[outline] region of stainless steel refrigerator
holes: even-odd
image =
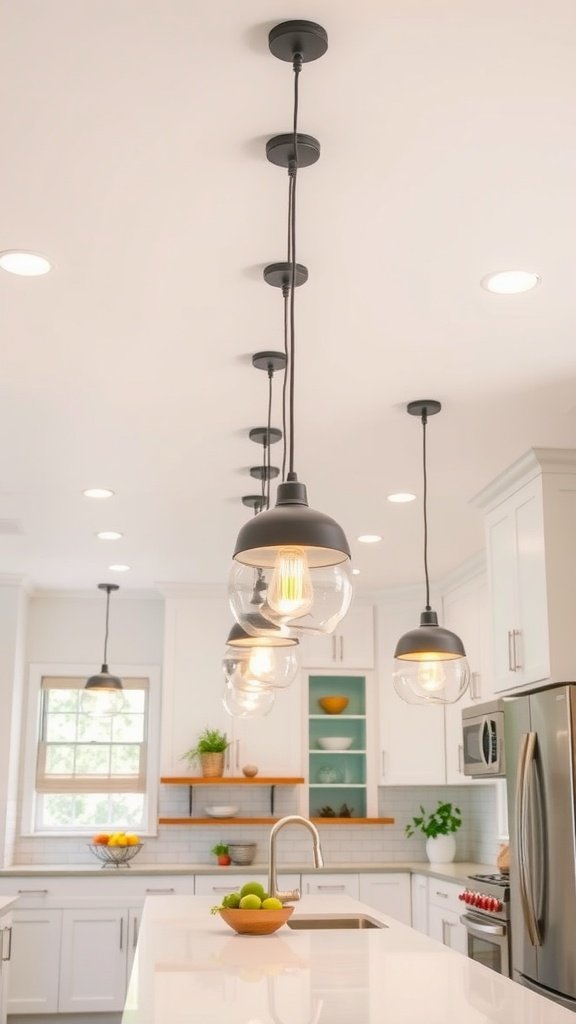
[[[576,1011],[576,835],[575,831],[576,725],[576,683],[553,686],[506,700],[504,713],[511,856],[510,873],[511,897],[512,970],[516,980]]]

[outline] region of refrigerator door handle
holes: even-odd
[[[532,900],[533,888],[532,866],[529,859],[529,816],[530,794],[530,768],[534,761],[536,732],[523,733],[519,753],[516,800],[516,834],[521,903],[523,915],[531,946],[541,946],[542,942],[539,926]]]

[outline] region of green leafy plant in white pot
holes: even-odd
[[[461,810],[451,803],[439,800],[437,809],[429,813],[420,805],[420,815],[413,817],[412,821],[405,827],[405,833],[407,837],[411,837],[418,831],[422,832],[426,838],[426,852],[428,859],[431,863],[448,863],[453,861],[456,853],[456,845],[455,834],[462,825]]]

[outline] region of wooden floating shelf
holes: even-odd
[[[160,782],[164,784],[193,786],[200,785],[297,785],[305,783],[304,777],[241,777],[235,776],[225,777],[207,777],[179,776],[177,777],[161,777]]]
[[[361,825],[395,824],[395,818],[385,817],[356,818],[354,817],[311,817],[310,820],[314,825],[329,825],[333,824],[342,825],[348,824]]]

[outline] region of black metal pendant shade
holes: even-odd
[[[106,601],[105,635],[104,642],[104,654],[103,661],[100,672],[90,677],[87,681],[84,688],[87,690],[103,692],[110,691],[118,691],[123,689],[122,680],[118,677],[110,673],[107,664],[107,650],[109,627],[109,610],[110,596],[111,592],[118,590],[119,586],[115,584],[107,584],[103,583],[98,585],[98,589],[105,591],[107,596]]]
[[[226,641],[227,646],[241,648],[252,648],[259,647],[263,648],[278,647],[292,647],[298,645],[298,639],[280,635],[280,630],[277,628],[278,636],[271,635],[271,623],[261,616],[254,616],[254,619],[258,618],[262,619],[263,628],[268,631],[265,635],[258,636],[254,636],[247,633],[240,624],[236,623],[232,626]]]
[[[294,479],[278,485],[276,507],[259,514],[244,525],[239,532],[233,558],[245,565],[270,567],[274,565],[279,549],[293,546],[305,549],[309,567],[314,568],[341,564],[351,557],[349,546],[344,532],[337,522],[329,516],[309,508],[305,485]]]
[[[104,662],[100,672],[90,677],[87,681],[84,688],[87,690],[102,691],[115,691],[123,689],[122,680],[109,672],[108,667]]]
[[[449,660],[466,657],[462,640],[454,633],[438,625],[438,620],[436,612],[432,610],[426,610],[421,613],[420,626],[404,634],[397,643],[394,655],[396,659],[411,661]]]

